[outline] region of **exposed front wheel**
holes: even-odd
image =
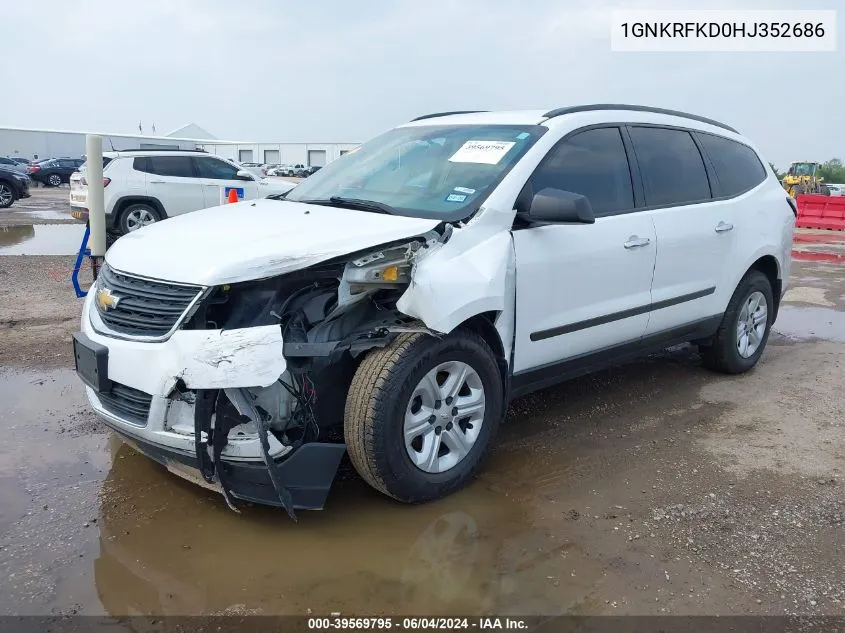
[[[119,226],[121,234],[125,234],[161,220],[158,212],[151,206],[144,204],[132,204],[122,211],[119,222]]]
[[[707,345],[701,346],[702,362],[709,368],[723,373],[736,374],[747,371],[756,365],[767,343],[773,319],[774,302],[772,288],[768,278],[761,271],[751,270],[740,282],[727,308],[718,331]]]
[[[345,439],[352,464],[367,483],[383,493],[403,502],[416,503],[429,501],[449,495],[471,481],[484,460],[503,414],[503,389],[500,371],[495,358],[483,339],[470,331],[458,331],[440,338],[418,333],[400,335],[390,346],[370,352],[356,371],[347,398],[344,423]]]

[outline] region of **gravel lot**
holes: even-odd
[[[80,305],[68,282],[73,256],[3,255],[3,248],[25,243],[8,228],[38,224],[32,211],[66,213],[66,198],[50,190],[35,190],[31,208],[0,215],[0,287],[0,403],[0,426],[7,434],[0,448],[0,614],[326,614],[332,611],[413,614],[845,614],[845,402],[842,373],[845,362],[845,293],[842,234],[801,232],[789,293],[763,358],[755,370],[738,378],[715,375],[700,368],[695,350],[685,346],[526,397],[513,404],[493,456],[478,482],[454,497],[421,507],[402,507],[376,494],[345,470],[323,513],[306,513],[297,525],[273,509],[251,508],[235,516],[217,496],[179,480],[117,441],[88,413],[80,383],[73,374],[69,338],[78,325]]]

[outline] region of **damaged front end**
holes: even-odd
[[[237,512],[237,499],[280,506],[294,518],[296,509],[322,509],[346,448],[343,442],[343,414],[349,386],[364,351],[388,345],[401,331],[430,331],[418,320],[401,313],[395,305],[409,286],[416,260],[447,240],[453,228],[449,225],[442,231],[433,231],[420,238],[337,259],[276,277],[215,287],[208,290],[178,334],[198,339],[213,334],[185,363],[168,396],[165,432],[193,436],[193,457],[174,466],[172,458],[162,459],[144,445],[138,448],[180,475],[187,476],[186,469],[199,469],[204,484],[223,493],[229,507]]]

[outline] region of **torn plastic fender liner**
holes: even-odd
[[[420,254],[415,261],[411,284],[397,302],[397,308],[405,314],[419,319],[432,330],[447,333],[468,319],[480,313],[492,311],[500,312],[512,308],[514,260],[512,238],[509,231],[483,232],[456,230],[448,242],[428,253]],[[508,348],[510,340],[503,340]]]

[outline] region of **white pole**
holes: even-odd
[[[102,147],[102,137],[88,134],[86,138],[86,168],[88,219],[90,230],[90,236],[89,241],[91,256],[96,257],[104,257],[106,250],[106,226],[104,206],[103,166]]]

